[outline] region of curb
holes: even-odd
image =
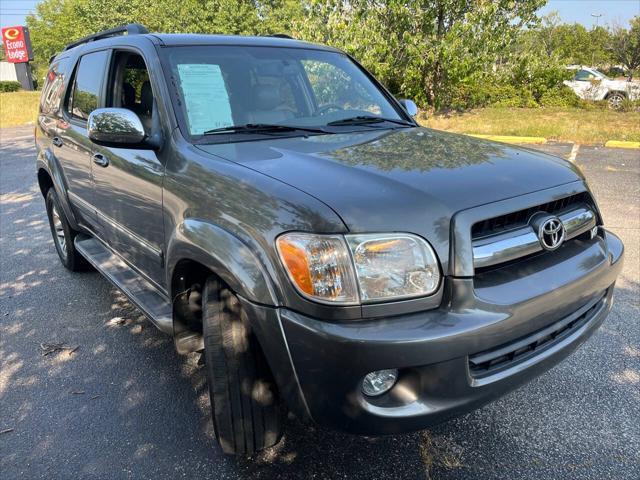
[[[547,139],[543,137],[535,137],[513,136],[494,135],[472,134],[466,134],[473,137],[478,138],[494,141],[505,143],[514,144],[547,144]]]
[[[640,149],[640,142],[622,141],[612,140],[610,140],[606,142],[604,146],[607,148],[614,148],[635,149]]]

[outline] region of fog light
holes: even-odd
[[[386,369],[384,370],[375,371],[366,375],[363,380],[362,387],[363,393],[368,396],[378,396],[386,392],[392,388],[398,377],[398,369]]]

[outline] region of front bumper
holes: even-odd
[[[385,434],[418,430],[481,406],[542,373],[569,355],[597,329],[611,309],[614,283],[622,267],[623,245],[615,235],[607,232],[588,243],[567,245],[554,253],[526,262],[526,266],[500,270],[470,278],[447,278],[444,299],[439,309],[388,318],[335,323],[314,319],[286,309],[270,309],[283,340],[278,348],[274,333],[266,340],[268,319],[263,315],[257,329],[281,390],[295,411],[308,415],[317,423],[345,431],[363,434]],[[361,393],[361,379],[372,370],[399,368],[399,380],[391,390],[379,397],[367,397]],[[499,360],[482,361],[496,356],[502,354]],[[280,369],[287,360],[291,363]]]

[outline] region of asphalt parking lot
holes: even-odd
[[[626,264],[616,289],[614,309],[602,328],[569,359],[517,391],[481,409],[422,433],[379,438],[355,437],[304,426],[290,419],[283,442],[253,459],[224,457],[213,438],[203,369],[197,365],[197,358],[177,356],[170,339],[154,329],[129,302],[96,272],[72,274],[59,264],[48,228],[43,201],[35,182],[32,128],[0,130],[0,477],[4,479],[61,479],[180,478],[205,479],[280,478],[537,479],[640,479],[640,151],[580,147],[575,162],[582,168],[595,193],[608,228],[618,234],[626,244]],[[542,145],[548,152],[567,157],[572,145]],[[61,343],[73,349],[47,353],[43,346]]]

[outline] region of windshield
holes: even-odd
[[[598,76],[604,79],[611,80],[608,76],[598,70],[594,69],[591,70]]]
[[[179,117],[182,131],[194,138],[213,131],[239,135],[264,134],[264,125],[283,125],[289,127],[302,127],[319,129],[320,134],[343,131],[347,128],[396,128],[407,121],[363,71],[344,54],[312,49],[234,46],[188,46],[162,49],[170,84],[177,89]],[[261,130],[231,129],[224,127],[260,125]]]

